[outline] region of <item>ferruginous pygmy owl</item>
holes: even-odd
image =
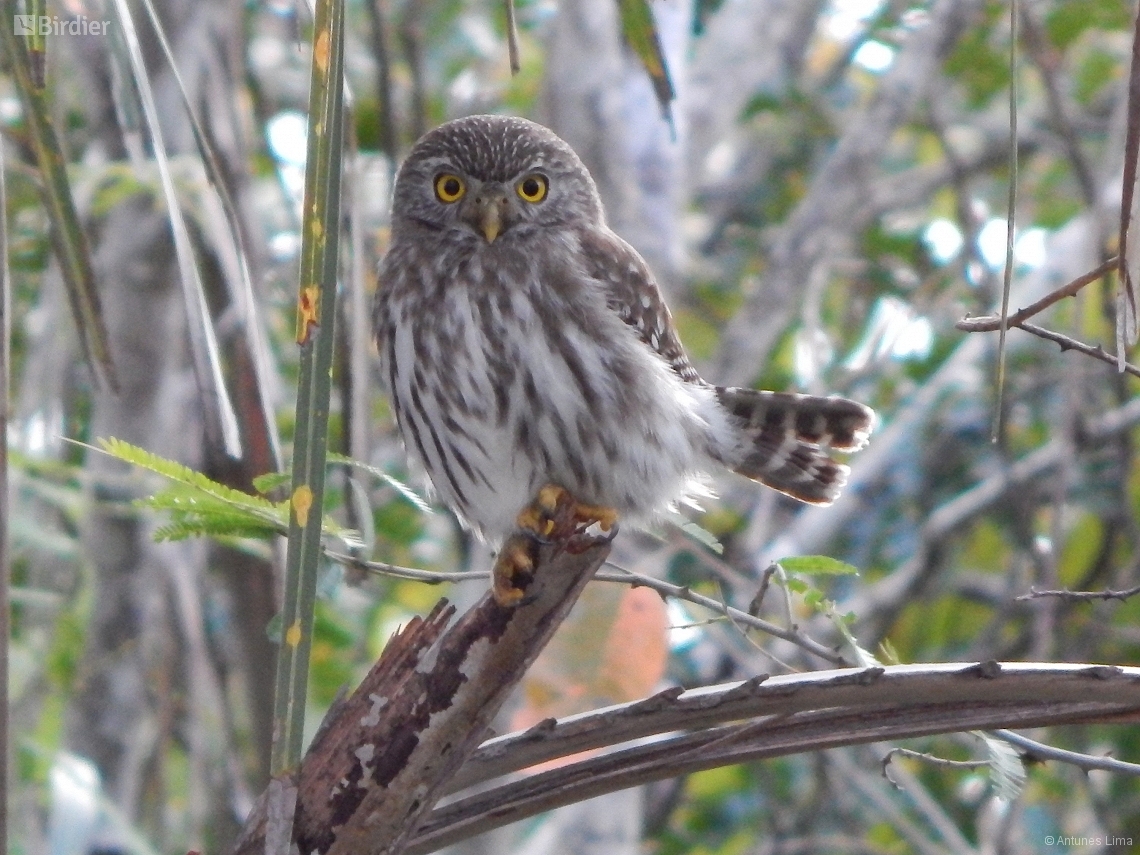
[[[872,410],[852,400],[716,386],[702,380],[687,357],[653,275],[637,251],[607,227],[595,182],[573,150],[550,130],[523,119],[475,115],[445,124],[418,140],[400,170],[395,185],[390,247],[380,267],[373,319],[387,389],[406,448],[424,466],[440,498],[482,537],[499,541],[530,517],[519,515],[547,484],[569,493],[582,507],[581,522],[649,521],[678,501],[704,492],[705,475],[717,466],[727,468],[807,503],[828,504],[836,498],[849,471],[828,450],[852,451],[864,445],[874,418]],[[496,566],[495,593],[504,604],[520,597],[507,569]]]

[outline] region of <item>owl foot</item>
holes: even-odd
[[[578,503],[568,491],[556,485],[548,484],[539,491],[534,501],[517,516],[516,523],[519,528],[535,535],[547,542],[547,537],[565,538],[573,534],[584,533],[590,526],[597,524],[603,532],[609,532],[615,527],[618,515],[614,508]]]
[[[511,608],[522,604],[528,588],[533,580],[539,543],[527,534],[516,532],[507,539],[496,558],[492,573],[492,596],[500,606]]]
[[[540,546],[561,542],[569,552],[581,552],[599,540],[586,531],[596,523],[604,533],[603,540],[611,540],[617,533],[617,514],[615,509],[578,503],[568,491],[556,485],[547,485],[539,491],[534,501],[519,514],[516,521],[518,530],[507,538],[494,564],[492,591],[495,601],[506,608],[522,604],[527,587],[532,583]]]

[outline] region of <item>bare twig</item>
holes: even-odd
[[[966,332],[1004,331],[1006,326],[1019,328],[1033,335],[1058,344],[1062,351],[1073,350],[1116,367],[1118,371],[1140,377],[1140,368],[1125,361],[1122,354],[1115,356],[1107,353],[1101,345],[1091,346],[1066,335],[1030,323],[1026,320],[1066,297],[1073,296],[1086,286],[1110,272],[1119,265],[1119,258],[1110,258],[1091,271],[1076,278],[1008,318],[989,316],[962,319],[955,324],[956,328]]]
[[[1086,286],[1098,280],[1116,268],[1119,260],[1113,256],[1094,269],[1076,278],[1026,307],[1009,316],[1006,320],[1010,326],[1017,326],[1066,297],[1074,296]],[[971,332],[997,331],[1000,327],[1001,321],[999,316],[966,317],[954,325],[960,331]]]
[[[908,799],[898,799],[883,785],[882,776],[874,773],[856,758],[855,751],[830,751],[825,754],[827,766],[844,784],[843,798],[850,804],[865,803],[873,807],[878,816],[894,830],[906,845],[906,850],[919,855],[979,855],[975,847],[971,845],[928,789],[901,765],[895,767],[896,777],[905,789]]]
[[[883,777],[896,789],[903,789],[899,783],[891,776],[889,769],[895,755],[921,760],[929,764],[953,768],[968,769],[984,768],[990,765],[990,761],[984,760],[961,761],[944,758],[925,752],[921,752],[896,746],[886,753],[882,759],[881,764]]]
[[[1085,591],[1073,591],[1064,589],[1054,590],[1043,590],[1031,587],[1029,593],[1018,596],[1016,601],[1024,601],[1042,598],[1057,598],[1072,601],[1078,601],[1115,600],[1124,601],[1140,593],[1140,585],[1131,588],[1119,590]]]
[[[727,617],[736,624],[763,632],[792,643],[832,664],[849,665],[849,661],[834,649],[821,644],[791,628],[785,628],[731,607],[716,599],[692,591],[689,587],[677,585],[649,576],[632,572],[609,563],[620,571],[616,573],[602,572],[596,573],[594,579],[632,585],[636,587],[647,587],[665,596],[671,596],[712,610]]]
[[[378,575],[389,576],[432,584],[451,583],[489,579],[490,573],[483,571],[438,571],[426,570],[361,559],[355,556],[326,548],[323,553],[329,558],[347,567]]]
[[[1009,179],[1006,224],[1006,247],[999,319],[998,361],[996,383],[996,401],[991,439],[996,443],[1001,438],[1004,388],[1005,383],[1007,354],[1006,347],[1009,301],[1013,278],[1018,172],[1017,138],[1018,134],[1017,113],[1017,79],[1018,0],[1010,0],[1009,117],[1010,136],[1008,165]]]
[[[613,582],[652,589],[664,597],[673,597],[711,610],[730,619],[737,625],[762,632],[792,643],[832,664],[843,666],[852,663],[833,649],[813,640],[796,630],[783,627],[727,605],[719,600],[694,592],[691,588],[627,570],[611,562],[606,563],[618,572],[598,571],[592,578],[597,581]],[[481,571],[459,572],[432,571],[405,567],[360,559],[344,553],[326,549],[326,556],[349,567],[380,575],[385,575],[433,584],[485,580],[490,574]]]
[[[1100,345],[1092,346],[1079,341],[1063,334],[1052,331],[1027,322],[1021,322],[1017,327],[1031,334],[1058,344],[1062,351],[1073,350],[1104,362],[1118,368],[1122,372],[1127,373],[1140,377],[1140,368],[1108,353]]]
[[[1140,777],[1140,764],[1123,761],[1108,757],[1090,755],[1058,748],[1036,741],[1004,729],[998,729],[992,733],[999,738],[1022,750],[1024,756],[1031,761],[1042,762],[1052,760],[1069,764],[1085,770],[1100,770],[1120,773]]]

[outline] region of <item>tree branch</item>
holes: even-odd
[[[1086,771],[1099,770],[1120,773],[1140,777],[1140,764],[1125,762],[1109,757],[1091,755],[1058,748],[1036,741],[1004,729],[993,731],[994,735],[1021,750],[1023,755],[1036,762],[1056,761],[1073,765]]]
[[[1025,321],[1064,298],[1074,296],[1086,286],[1098,280],[1116,268],[1119,262],[1116,257],[1112,257],[1095,268],[1047,294],[1035,302],[1007,317],[1007,326],[1019,326]],[[957,329],[967,332],[998,331],[1001,325],[1001,318],[997,316],[985,316],[981,317],[967,317],[954,324]]]
[[[1127,373],[1140,377],[1140,368],[1107,353],[1100,345],[1091,346],[1063,334],[1052,331],[1027,322],[1020,322],[1017,327],[1036,336],[1058,344],[1062,351],[1073,350],[1104,362],[1117,368],[1122,372]]]
[[[1023,601],[1044,598],[1057,598],[1072,601],[1116,600],[1124,601],[1140,593],[1140,586],[1137,586],[1122,590],[1084,591],[1058,590],[1042,590],[1032,587],[1028,593],[1017,596],[1016,601]]]
[[[490,740],[475,753],[453,784],[470,787],[542,762],[583,751],[622,744],[616,751],[484,789],[437,809],[415,835],[407,852],[420,854],[549,809],[643,783],[725,765],[847,745],[968,730],[1130,720],[1140,713],[1140,669],[1095,665],[988,662],[850,669],[764,678],[683,692],[673,688],[641,702],[543,722],[527,731]]]
[[[840,666],[852,664],[849,660],[833,648],[817,642],[790,626],[786,628],[730,606],[720,600],[693,591],[690,587],[674,584],[664,580],[631,571],[610,562],[604,563],[615,568],[616,572],[600,570],[592,577],[596,580],[649,588],[662,596],[682,600],[713,611],[727,618],[740,627],[756,630],[790,642],[831,664]],[[453,572],[416,569],[367,560],[326,548],[326,556],[346,566],[378,575],[384,575],[432,584],[485,580],[490,574],[483,571],[463,571]]]
[[[448,629],[455,609],[443,599],[426,619],[415,619],[393,639],[355,692],[330,711],[300,767],[293,840],[305,853],[402,853],[409,836],[438,798],[444,785],[485,736],[488,725],[514,686],[564,618],[589,578],[610,552],[608,542],[590,538],[582,548],[570,548],[565,540],[540,547],[534,582],[527,590],[528,602],[516,608],[501,607],[489,593]],[[236,855],[264,852],[265,798],[254,811],[235,850]]]

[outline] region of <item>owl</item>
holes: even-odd
[[[543,126],[518,118],[483,115],[448,122],[420,138],[401,167],[395,183],[389,248],[380,265],[373,324],[389,399],[407,451],[424,467],[440,499],[481,537],[498,543],[521,524],[536,529],[533,501],[537,495],[549,510],[561,495],[573,497],[582,524],[647,523],[679,503],[707,493],[708,474],[727,468],[803,502],[824,505],[834,501],[846,479],[847,467],[832,458],[830,450],[853,451],[865,444],[875,415],[854,400],[717,386],[703,380],[688,358],[654,276],[640,255],[606,225],[599,194],[589,172],[568,144]],[[528,558],[515,555],[515,568],[496,566],[495,595],[503,604],[519,598],[512,578]]]

